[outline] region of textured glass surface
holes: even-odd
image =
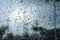
[[[58,40],[59,40],[59,38],[60,36],[57,35],[59,35],[60,35],[60,32],[59,34],[60,31],[60,5],[59,7],[60,1],[59,3],[60,0],[56,0],[55,5],[54,7],[54,3],[53,0],[0,0],[0,30],[4,30],[2,28],[6,29],[3,27],[7,27],[9,28],[5,31],[7,32],[1,33],[2,32],[4,31],[0,31],[0,36],[1,36],[0,39],[3,40],[50,40],[48,39],[53,40],[55,39],[55,35],[56,33],[57,37]],[[55,14],[56,12],[55,19],[54,18],[54,8],[56,5]],[[55,23],[56,25],[56,32],[55,34],[54,28],[55,28],[54,25]],[[4,34],[3,37],[1,35]],[[13,38],[10,38],[11,37]]]

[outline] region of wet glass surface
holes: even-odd
[[[60,8],[59,3],[60,5],[60,0],[56,0],[55,1],[55,6],[53,1],[55,0],[1,0],[0,0],[0,40],[56,40],[55,38],[57,38],[57,40],[59,40],[60,40],[60,32],[59,34],[60,30]]]

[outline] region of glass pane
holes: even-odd
[[[60,30],[60,7],[59,3],[60,5],[60,0],[0,0],[0,40],[60,40],[60,32],[59,34]]]

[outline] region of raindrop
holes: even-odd
[[[29,21],[29,18],[28,19]]]
[[[40,17],[40,16],[39,15],[39,17]]]
[[[1,10],[1,6],[0,8]]]
[[[16,20],[15,21],[16,23]]]
[[[44,16],[43,18],[44,20],[46,16]]]
[[[19,2],[22,3],[24,1],[22,0]]]
[[[35,2],[32,3],[35,4]]]
[[[19,26],[16,27],[19,28]]]
[[[9,11],[8,9],[8,13],[12,13]]]
[[[49,26],[49,23],[48,24]]]
[[[22,13],[25,14],[27,12],[25,11]]]
[[[17,20],[17,19],[18,18],[14,19]]]
[[[20,13],[21,12],[18,12],[18,16]]]
[[[11,21],[12,20],[6,19],[7,21]]]

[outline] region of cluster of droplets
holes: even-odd
[[[46,27],[44,28],[50,29],[48,28],[53,28],[54,20],[53,8],[53,4],[51,3],[46,3],[41,1],[43,0],[17,0],[19,1],[15,0],[1,0],[0,3],[0,25],[4,24],[7,25],[8,24],[10,28],[9,30],[15,34],[21,34],[25,31],[23,29],[25,25],[29,30],[29,33],[33,33],[32,29],[31,31],[32,24],[34,24],[34,22],[36,19],[39,20],[39,26]],[[59,14],[60,13],[56,14],[59,15]],[[56,20],[59,22],[60,22],[60,21]]]

